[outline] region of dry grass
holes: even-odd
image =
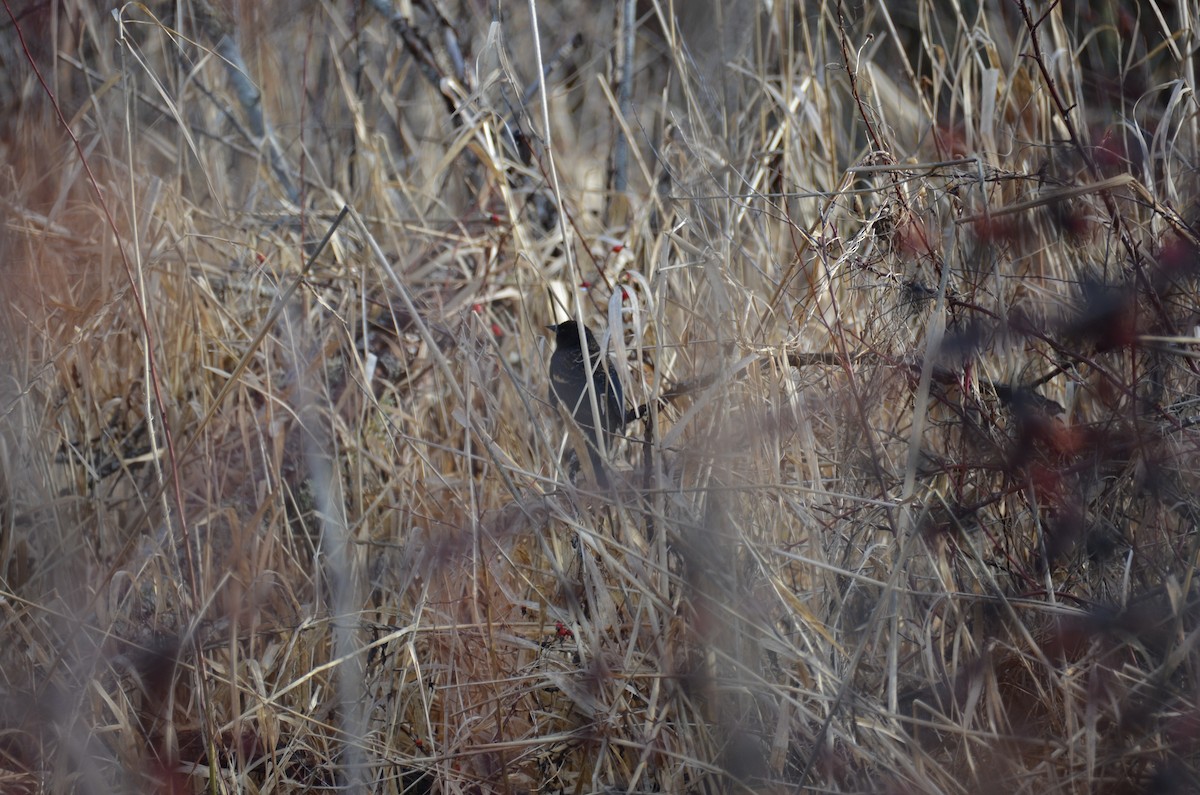
[[[482,1],[418,2],[391,23],[372,2],[123,5],[7,2],[0,23],[3,378],[0,383],[0,791],[308,792],[347,786],[378,793],[613,792],[1170,793],[1200,788],[1197,371],[1196,2],[1056,5],[905,3],[638,2],[628,58],[621,4],[537,3],[537,36],[526,5],[505,4],[495,24]],[[563,418],[546,402],[547,322],[578,313],[607,335],[630,401],[648,408],[614,452],[619,488],[608,494],[569,478]]]

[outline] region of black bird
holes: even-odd
[[[622,386],[615,376],[610,362],[602,353],[590,329],[582,327],[588,353],[585,359],[580,343],[580,324],[571,320],[546,327],[556,333],[555,349],[550,361],[550,401],[559,400],[572,416],[588,441],[588,452],[598,485],[607,489],[608,480],[597,442],[597,419],[605,434],[605,446],[610,449],[615,440],[614,435],[623,428],[625,419]],[[599,417],[593,412],[587,386],[590,379],[593,386]]]

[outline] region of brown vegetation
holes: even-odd
[[[383,793],[669,792],[1164,793],[1200,790],[1200,700],[1198,238],[1195,2],[1055,3],[530,2],[375,2],[102,4],[5,1],[0,20],[0,639],[0,792],[308,792],[347,786]],[[581,315],[608,344],[634,417],[615,450],[613,490],[568,475],[573,434],[547,399],[548,322]]]

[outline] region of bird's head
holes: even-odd
[[[547,329],[555,333],[556,346],[571,348],[579,348],[579,323],[574,320],[568,320],[560,323],[548,325]],[[583,331],[589,350],[598,350],[598,345],[590,329],[584,326]]]

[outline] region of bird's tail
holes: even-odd
[[[598,450],[590,444],[588,446],[588,452],[597,485],[602,489],[608,489],[610,485],[606,465]]]

